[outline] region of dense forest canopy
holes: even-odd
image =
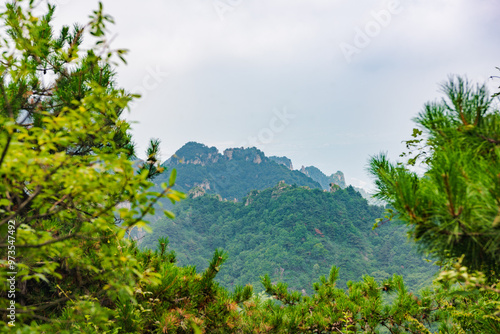
[[[372,227],[375,219],[383,215],[383,208],[369,205],[365,199],[351,187],[331,192],[290,185],[282,182],[274,187],[252,192],[240,202],[226,201],[215,195],[200,195],[197,191],[190,192],[189,198],[174,206],[175,220],[159,219],[150,225],[154,233],[144,235],[139,243],[141,247],[156,248],[158,237],[169,237],[172,250],[176,251],[179,265],[195,265],[198,270],[205,270],[214,250],[220,248],[228,252],[229,257],[216,279],[223,285],[231,290],[234,285],[252,284],[255,289],[261,289],[259,275],[269,274],[274,281],[286,282],[292,290],[312,292],[312,281],[317,277],[328,274],[332,262],[340,268],[339,286],[344,286],[348,280],[357,280],[368,273],[380,282],[394,274],[402,275],[411,290],[416,291],[430,283],[437,268],[426,261],[406,239],[406,228],[393,224],[387,224],[374,231]]]

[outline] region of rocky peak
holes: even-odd
[[[169,165],[188,164],[192,164],[204,166],[215,163],[221,160],[231,160],[248,161],[256,164],[260,164],[265,161],[270,161],[263,152],[254,147],[250,148],[234,148],[226,149],[221,155],[218,151],[217,148],[208,146],[194,142],[189,142],[182,147],[169,159],[164,163]]]
[[[284,168],[266,156],[263,152],[256,148],[229,148],[220,153],[216,148],[193,142],[189,142],[182,147],[165,163],[165,167],[177,169],[176,187],[181,191],[187,192],[193,188],[197,188],[194,196],[199,196],[203,193],[210,194],[219,194],[224,198],[231,200],[235,198],[241,200],[253,189],[263,189],[268,188],[270,184],[283,180],[288,184],[296,184],[300,186],[308,186],[312,188],[321,188],[320,184],[309,177],[296,170],[292,170],[291,161],[284,157],[280,160],[289,168]],[[165,176],[158,180],[165,181]]]
[[[330,177],[333,181],[333,183],[338,185],[342,188],[345,188],[346,186],[345,177],[343,173],[344,172],[338,171],[337,172],[331,175]]]
[[[270,156],[269,159],[279,164],[283,165],[288,168],[288,169],[293,170],[293,166],[292,162],[289,158],[285,157]]]
[[[246,206],[250,205],[253,202],[254,198],[261,192],[258,190],[252,190],[247,196],[246,198],[245,205]]]
[[[209,190],[211,189],[210,186],[210,182],[208,180],[204,180],[201,184],[195,183],[195,185],[200,187],[205,190]]]
[[[189,142],[175,152],[171,158],[166,161],[167,164],[174,165],[181,163],[190,164],[200,165],[204,166],[210,163],[214,163],[218,161],[221,156],[218,151],[216,147],[209,147],[205,145],[199,143],[193,142]]]

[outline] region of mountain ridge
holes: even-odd
[[[294,170],[292,161],[288,157],[266,156],[264,152],[254,147],[246,148],[227,148],[222,153],[214,146],[210,147],[203,144],[192,141],[184,145],[162,164],[165,168],[177,168],[178,179],[177,183],[179,190],[187,192],[196,187],[201,187],[208,193],[219,193],[223,198],[241,200],[248,192],[256,189],[261,190],[273,186],[280,181],[301,186],[307,186],[311,188],[317,188],[329,191],[332,183],[343,188],[347,187],[344,174],[340,171],[328,176],[315,166],[303,167],[299,170]],[[232,189],[231,182],[244,183],[237,189]]]
[[[280,181],[307,187],[321,189],[321,185],[316,181],[301,172],[290,169],[282,164],[278,164],[257,148],[229,148],[220,153],[217,148],[194,142],[188,142],[179,149],[161,165],[169,169],[176,168],[177,172],[176,188],[181,191],[187,192],[196,187],[201,188],[208,194],[218,194],[224,199],[241,201],[251,190],[262,190],[273,186]],[[166,176],[160,175],[155,182],[159,184],[166,181]]]

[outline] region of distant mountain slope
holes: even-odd
[[[291,170],[283,165],[277,163],[269,158],[261,151],[255,148],[234,148],[225,150],[221,155],[215,147],[208,147],[199,143],[189,142],[177,151],[172,157],[162,164],[169,169],[175,168],[177,172],[176,189],[186,192],[195,187],[199,187],[209,194],[219,194],[222,198],[232,200],[240,200],[254,189],[260,190],[274,186],[280,181],[301,186],[306,186],[312,188],[321,188],[320,184],[309,177],[298,171]],[[157,177],[156,183],[165,182],[166,175]]]
[[[319,183],[324,190],[330,190],[330,184],[334,184],[338,185],[342,188],[346,188],[346,184],[344,175],[341,171],[337,171],[336,173],[329,176],[326,176],[322,171],[317,168],[313,166],[305,167],[303,165],[300,171],[314,180]]]
[[[320,275],[327,273],[332,264],[341,268],[341,285],[345,284],[347,280],[357,280],[364,274],[369,274],[380,280],[395,273],[403,275],[409,287],[415,289],[430,281],[436,269],[423,260],[406,240],[406,231],[404,227],[391,224],[386,224],[373,231],[372,226],[375,219],[383,215],[381,207],[370,206],[352,187],[329,192],[318,189],[311,189],[279,183],[272,188],[261,191],[253,191],[241,202],[223,201],[219,195],[203,195],[203,190],[192,191],[190,197],[182,202],[173,209],[177,216],[175,220],[160,219],[152,224],[153,233],[145,236],[140,242],[143,247],[155,248],[159,236],[169,236],[171,247],[176,251],[180,265],[196,265],[198,270],[204,270],[216,247],[229,251],[229,259],[218,276],[220,282],[228,287],[238,284],[255,284],[258,290],[260,286],[259,275],[270,274],[273,280],[285,281],[295,290],[311,292],[310,282]]]

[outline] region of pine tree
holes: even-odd
[[[422,128],[414,130],[414,139],[406,143],[412,151],[407,164],[395,164],[388,161],[384,154],[371,159],[371,172],[376,178],[378,192],[376,196],[388,202],[395,210],[398,216],[407,223],[411,230],[411,236],[422,247],[444,260],[463,257],[462,264],[473,270],[483,270],[494,278],[499,278],[500,271],[500,115],[498,110],[493,108],[492,99],[484,85],[474,86],[465,79],[456,76],[441,86],[446,98],[439,102],[428,103],[414,121]],[[425,170],[424,175],[420,176],[409,168],[419,162]]]
[[[464,78],[453,77],[441,87],[446,96],[442,101],[428,103],[415,120],[421,129],[414,129],[413,139],[406,142],[410,152],[401,155],[409,157],[408,162],[396,164],[389,162],[385,155],[372,158],[370,164],[371,173],[375,176],[378,189],[376,196],[388,202],[390,217],[399,216],[409,227],[411,236],[423,250],[439,258],[444,267],[436,281],[440,286],[435,292],[434,301],[440,306],[435,309],[441,314],[440,332],[500,333],[500,132],[500,113],[494,106],[494,97],[498,95],[491,96],[484,85],[473,85]],[[425,171],[422,176],[410,169],[419,164]]]

